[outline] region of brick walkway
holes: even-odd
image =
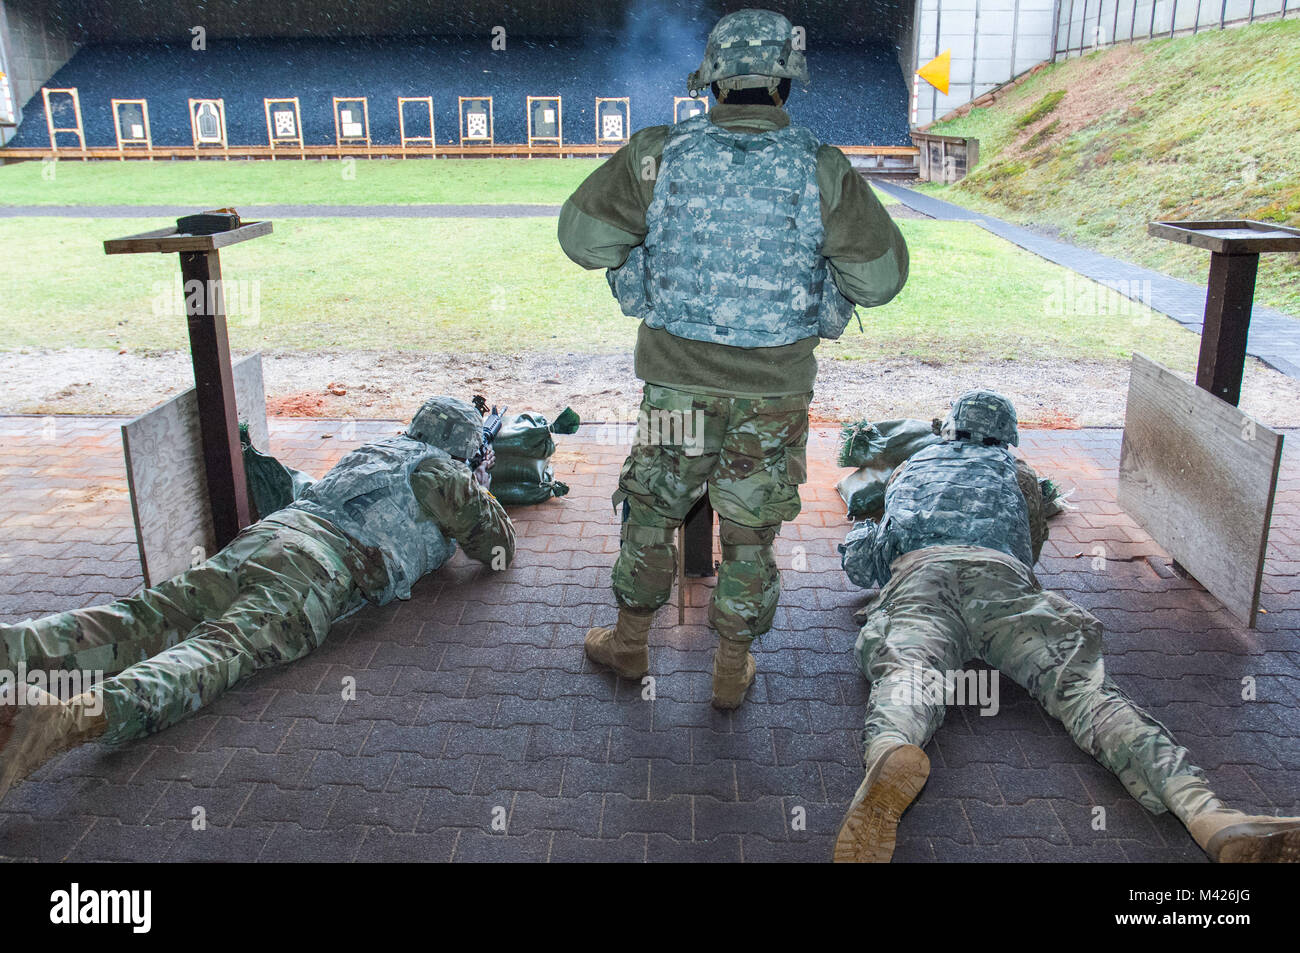
[[[656,700],[585,665],[579,646],[588,625],[614,617],[606,582],[618,539],[608,500],[625,449],[588,427],[562,442],[556,468],[574,490],[568,498],[514,513],[521,544],[516,568],[496,577],[459,556],[402,603],[364,611],[338,627],[321,651],[298,663],[254,677],[187,722],[117,752],[88,745],[48,765],[0,804],[0,857],[80,860],[239,859],[825,860],[843,810],[860,779],[856,740],[868,691],[850,656],[861,593],[849,589],[834,552],[846,529],[834,488],[833,431],[815,434],[803,516],[777,542],[785,589],[775,627],[758,652],[760,677],[741,711],[723,716],[708,707],[711,635],[704,621],[709,582],[691,585],[687,627],[670,630],[677,609],[666,608],[653,635]],[[1080,509],[1055,520],[1039,576],[1095,613],[1106,623],[1109,669],[1121,685],[1174,729],[1223,794],[1249,810],[1300,812],[1300,581],[1300,461],[1292,451],[1285,461],[1259,630],[1245,631],[1208,595],[1164,573],[1156,546],[1116,509],[1113,493],[1119,432],[1027,432],[1023,449],[1033,464],[1075,490]],[[932,780],[902,826],[898,860],[1202,860],[1176,820],[1150,817],[1019,690],[1004,679],[996,718],[955,708],[931,746]],[[56,418],[48,440],[40,418],[0,418],[0,620],[9,621],[128,595],[140,583],[116,418]],[[276,420],[272,448],[290,463],[319,474],[345,450],[337,421]],[[354,443],[391,433],[396,424],[362,423]],[[1259,701],[1242,703],[1240,681],[1255,676]],[[1105,571],[1090,568],[1096,545],[1107,550]],[[1106,830],[1092,830],[1095,806],[1106,807]],[[356,680],[357,699],[344,702],[341,685]],[[492,832],[494,812],[506,817],[507,833]],[[203,808],[207,830],[193,830],[195,808]]]

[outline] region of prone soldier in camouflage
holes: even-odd
[[[495,569],[506,569],[514,557],[515,533],[505,510],[487,490],[492,456],[481,451],[481,414],[457,398],[435,397],[425,403],[402,435],[363,445],[350,453],[291,504],[245,529],[233,542],[200,566],[118,602],[0,627],[0,671],[101,672],[109,676],[92,689],[63,702],[38,686],[6,682],[0,694],[0,794],[61,751],[90,740],[118,744],[159,731],[205,706],[256,670],[302,658],[322,643],[332,623],[370,602],[378,605],[410,597],[412,584],[448,561],[458,544],[470,557]],[[483,456],[474,472],[466,462]]]
[[[782,110],[793,80],[807,81],[806,61],[787,18],[766,10],[742,10],[721,18],[709,36],[702,66],[688,79],[688,92],[711,89],[718,103],[709,113],[640,131],[581,185],[560,211],[559,240],[568,256],[587,269],[603,268],[623,312],[640,320],[634,370],[645,383],[638,438],[622,469],[614,503],[623,507],[621,549],[611,577],[620,612],[614,628],[593,628],[586,637],[586,655],[625,677],[640,678],[649,668],[648,635],[653,615],[670,597],[677,556],[673,533],[705,492],[720,518],[722,560],[709,617],[720,638],[714,660],[713,704],[725,709],[740,705],[756,671],[749,643],[770,628],[779,597],[779,574],[771,546],[781,524],[799,514],[810,399],[816,372],[815,348],[822,338],[839,338],[857,306],[875,307],[891,300],[907,281],[908,255],[902,236],[870,189],[838,149],[820,143]]]
[[[1067,730],[1076,743],[1114,773],[1142,806],[1153,813],[1174,812],[1213,861],[1251,862],[1300,859],[1300,818],[1251,817],[1225,807],[1168,729],[1128,698],[1106,674],[1102,654],[1102,626],[1094,616],[1057,594],[1042,589],[1032,571],[1047,534],[1040,485],[1031,468],[1007,449],[1018,442],[1015,410],[1007,399],[990,391],[975,391],[958,398],[944,423],[943,443],[920,450],[896,470],[886,492],[885,510],[879,524],[859,524],[840,547],[849,579],[865,588],[883,586],[869,606],[853,651],[872,686],[863,735],[865,775],[841,826],[833,853],[837,862],[887,862],[893,855],[897,824],[926,781],[930,763],[922,749],[944,719],[944,697],[936,691],[967,659],[980,658],[1030,692]]]

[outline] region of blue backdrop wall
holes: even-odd
[[[664,40],[624,34],[621,39],[511,39],[505,51],[491,52],[486,40],[461,38],[210,40],[205,51],[193,51],[188,44],[97,44],[84,47],[46,85],[78,88],[89,146],[115,146],[110,98],[147,98],[155,146],[192,144],[186,104],[189,98],[224,98],[231,145],[266,144],[263,97],[299,97],[307,144],[333,144],[332,96],[368,96],[373,142],[395,144],[398,140],[397,96],[433,96],[439,144],[458,141],[457,96],[493,96],[496,142],[517,143],[526,141],[525,102],[527,95],[561,95],[566,143],[588,143],[594,140],[594,97],[630,97],[632,128],[671,122],[673,96],[685,96],[685,77],[696,67],[704,36]],[[809,52],[811,84],[807,91],[796,86],[788,108],[796,121],[809,125],[822,140],[837,144],[908,145],[907,92],[893,45],[867,41],[817,47]],[[13,146],[46,147],[48,143],[41,96],[28,102]]]

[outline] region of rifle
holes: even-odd
[[[484,417],[480,438],[480,447],[473,459],[469,462],[471,470],[477,470],[486,456],[489,448],[502,429],[504,418],[504,414],[508,408],[503,408],[499,411],[494,404],[489,411],[486,399],[481,395],[475,395],[472,402],[474,406]]]

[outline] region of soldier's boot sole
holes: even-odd
[[[756,677],[756,661],[752,655],[747,652],[743,672],[739,673],[739,677],[714,675],[712,687],[712,696],[711,703],[714,708],[721,711],[737,710],[743,702]]]
[[[892,858],[896,844],[897,827],[902,816],[923,788],[928,778],[930,763],[927,755],[917,746],[904,744],[888,751],[868,773],[855,795],[840,827],[834,846],[833,861],[837,863],[888,863]]]
[[[62,716],[63,705],[43,690],[29,689],[29,702],[21,705],[7,703],[0,707],[0,801],[2,801],[12,786],[32,773],[56,755],[76,744],[74,720]]]
[[[629,648],[620,646],[615,641],[615,628],[595,627],[589,630],[584,640],[584,650],[587,657],[594,663],[608,668],[623,678],[640,679],[648,673],[649,667],[648,648],[647,644]]]
[[[1300,863],[1300,818],[1280,818],[1252,817],[1242,822],[1231,825],[1217,832],[1207,843],[1205,850],[1212,861],[1220,863]]]

